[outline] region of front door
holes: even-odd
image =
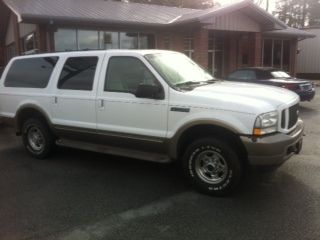
[[[123,138],[121,145],[123,146],[124,142],[132,140],[161,141],[165,138],[167,130],[168,93],[168,87],[156,78],[157,73],[149,69],[150,65],[142,57],[136,56],[114,56],[104,59],[108,63],[106,71],[102,71],[102,75],[99,83],[97,101],[96,105],[97,109],[97,127],[99,132],[104,135],[115,136],[118,140]],[[157,85],[162,93],[163,99],[142,98],[136,97],[137,87],[142,84],[145,85]]]

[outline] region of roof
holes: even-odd
[[[265,32],[264,33],[265,36],[269,36],[294,37],[298,37],[299,39],[312,38],[316,36],[316,35],[313,34],[306,31],[290,27],[285,28],[287,29],[269,31]]]
[[[210,8],[205,10],[184,8],[147,4],[133,3],[129,3],[121,1],[105,0],[2,0],[18,17],[19,21],[23,21],[28,22],[36,20],[69,21],[84,21],[87,23],[108,23],[129,24],[152,25],[173,25],[191,22],[205,22],[206,18],[219,16],[237,10],[249,7],[250,9],[249,13],[253,12],[261,18],[263,18],[281,26],[280,28],[286,28],[285,24],[248,0],[244,0],[237,3],[223,6]]]
[[[162,25],[169,24],[182,15],[201,11],[201,10],[155,5],[148,4],[130,3],[108,0],[3,0],[6,5],[18,16],[19,21],[46,20],[80,21],[100,23],[138,24],[149,25]]]
[[[287,25],[276,18],[256,5],[250,0],[244,0],[237,3],[206,9],[205,10],[173,7],[149,4],[133,3],[120,1],[106,0],[3,0],[3,3],[17,15],[18,21],[23,22],[51,21],[55,22],[70,23],[101,24],[105,25],[110,24],[136,25],[151,26],[172,26],[194,22],[198,22],[207,25],[209,25],[213,18],[239,10],[261,24],[267,26],[265,29],[274,30],[263,33],[267,35],[286,36],[304,38],[313,37],[314,35],[301,30],[287,27]]]

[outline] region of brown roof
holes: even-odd
[[[154,5],[150,4],[129,3],[110,0],[3,0],[7,7],[11,9],[17,16],[19,21],[27,22],[48,21],[59,21],[64,23],[73,22],[83,22],[87,24],[91,23],[110,24],[125,24],[151,26],[165,26],[181,24],[185,24],[191,22],[200,22],[206,24],[207,19],[220,16],[238,10],[242,11],[251,18],[263,24],[268,24],[270,30],[275,29],[279,30],[266,32],[266,35],[271,34],[300,37],[312,37],[310,33],[289,27],[285,24],[261,8],[254,4],[249,0],[245,0],[237,3],[219,7],[215,7],[203,10]]]
[[[134,24],[155,25],[160,25],[169,24],[180,16],[186,14],[202,11],[200,10],[163,6],[157,5],[133,3],[128,3],[109,0],[3,0],[11,10],[17,14],[21,21],[42,20],[53,20],[97,22]]]
[[[282,28],[286,28],[286,25],[248,0],[241,1],[237,3],[219,7],[215,7],[203,10],[164,6],[148,4],[130,3],[108,0],[2,0],[18,17],[20,21],[49,20],[78,21],[106,23],[153,25],[173,25],[191,22],[200,22],[209,17],[219,16],[233,11],[249,7],[251,12],[255,12],[261,18],[273,22]]]

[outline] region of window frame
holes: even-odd
[[[36,56],[20,57],[12,59],[11,59],[7,66],[2,73],[3,80],[2,84],[4,88],[8,88],[23,89],[25,92],[27,89],[40,90],[41,90],[49,88],[51,84],[52,80],[52,79],[55,75],[56,70],[59,68],[59,64],[61,57],[58,55],[50,55],[48,56],[40,56],[34,57]],[[8,74],[15,63],[15,62],[20,61],[26,60],[27,61],[31,59],[42,59],[45,58],[55,58],[56,60],[55,65],[54,65],[46,83],[47,84],[43,87],[30,87],[12,86],[6,86]]]
[[[104,81],[103,86],[102,92],[107,93],[121,93],[130,94],[135,97],[137,96],[133,93],[129,91],[117,91],[115,90],[111,91],[106,89],[107,85],[107,76],[110,66],[110,60],[112,60],[114,58],[132,58],[137,60],[142,63],[145,67],[154,78],[156,82],[161,90],[163,97],[162,99],[156,99],[159,100],[163,100],[165,97],[165,92],[163,86],[159,80],[147,65],[139,58],[135,56],[125,55],[115,55],[113,56],[109,56],[107,61],[107,65],[103,80]]]
[[[96,75],[99,75],[100,61],[100,56],[98,55],[72,55],[65,57],[59,68],[59,72],[57,75],[57,79],[55,84],[55,88],[59,91],[65,91],[74,92],[79,91],[86,92],[88,92],[86,93],[95,91],[95,85],[96,79],[98,76]],[[60,88],[59,85],[60,79],[65,65],[70,58],[95,58],[97,59],[96,66],[92,81],[92,85],[90,90],[78,89],[70,89]]]

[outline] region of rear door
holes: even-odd
[[[51,101],[52,111],[52,121],[56,128],[61,129],[80,131],[86,130],[91,131],[96,131],[96,110],[95,106],[96,102],[96,90],[98,82],[99,72],[101,65],[103,61],[104,53],[71,53],[64,56],[60,63],[60,68],[61,70],[56,78],[56,80]]]

